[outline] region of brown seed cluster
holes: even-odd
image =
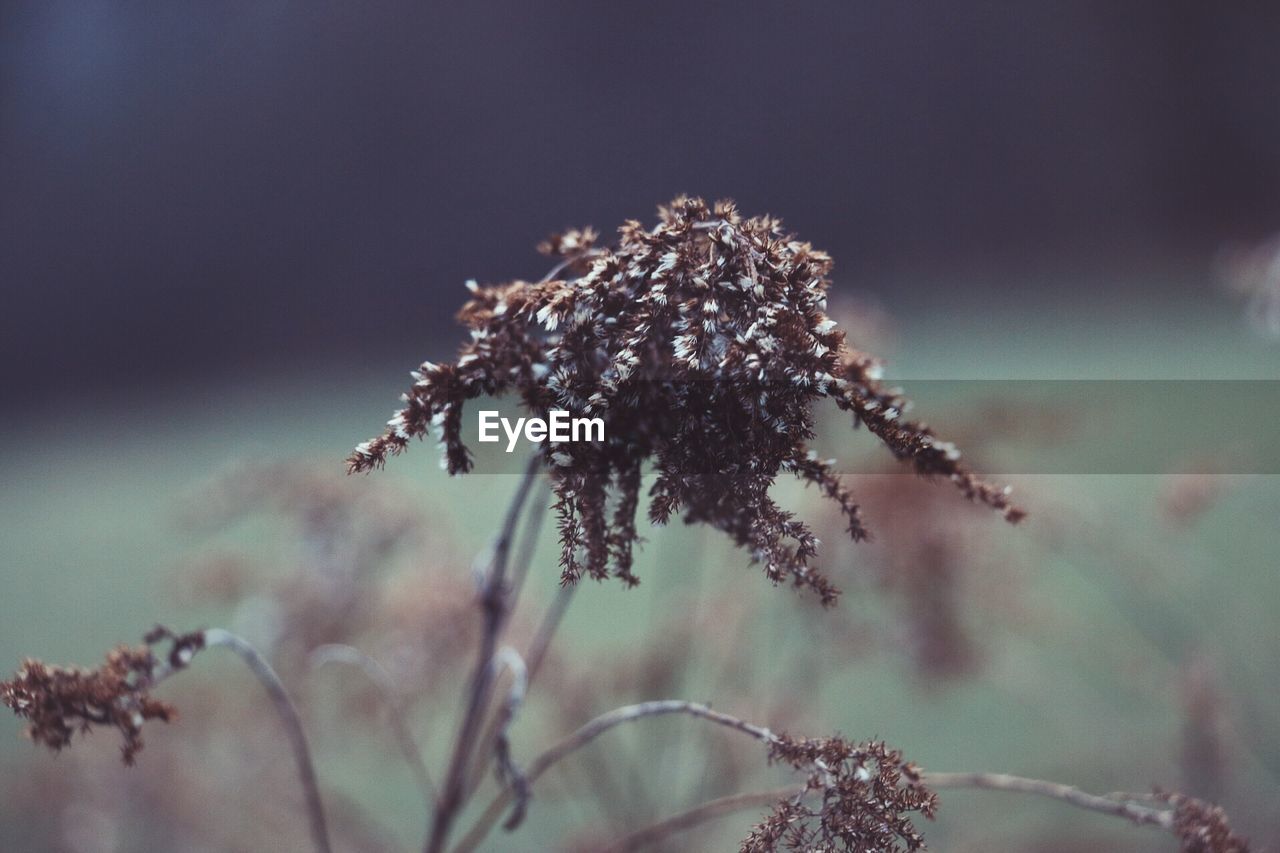
[[[1247,853],[1251,849],[1247,840],[1235,835],[1231,829],[1226,813],[1221,807],[1183,794],[1172,792],[1157,792],[1157,798],[1174,806],[1173,831],[1179,841],[1181,853]]]
[[[771,853],[778,850],[809,851],[849,851],[853,853],[894,853],[924,849],[924,842],[909,817],[914,812],[932,820],[937,808],[937,796],[925,787],[915,766],[902,760],[901,753],[876,740],[856,745],[840,738],[793,738],[783,735],[771,747],[770,758],[809,772],[804,795],[782,800],[742,843],[741,853]],[[822,798],[815,806],[805,803],[813,795]]]
[[[173,706],[152,697],[148,691],[162,674],[185,666],[194,652],[204,645],[200,634],[178,637],[153,632],[147,639],[148,645],[133,647],[122,645],[108,653],[104,664],[94,669],[52,666],[33,659],[26,660],[11,680],[0,682],[0,701],[17,715],[28,720],[27,733],[30,738],[56,752],[69,745],[75,732],[87,733],[96,726],[114,727],[122,736],[122,758],[130,766],[143,746],[141,728],[149,720],[171,721],[177,713]],[[151,643],[167,638],[173,642],[169,655],[164,661],[154,654]]]
[[[515,391],[531,414],[545,418],[552,408],[604,420],[606,440],[592,443],[544,442],[540,450],[552,473],[562,544],[564,582],[614,576],[635,584],[632,564],[643,465],[650,459],[657,474],[650,490],[650,519],[660,525],[676,514],[720,529],[751,554],[772,581],[811,588],[830,604],[838,592],[809,562],[819,544],[809,528],[775,503],[768,491],[784,470],[816,486],[843,510],[853,539],[866,537],[857,504],[842,485],[832,462],[819,459],[807,446],[813,435],[812,405],[829,397],[923,476],[949,478],[966,496],[999,510],[1012,522],[1022,517],[1003,491],[980,480],[960,463],[955,445],[938,440],[926,426],[902,419],[907,401],[880,385],[877,361],[846,346],[845,335],[825,312],[832,258],[784,230],[779,220],[768,217],[743,218],[732,203],[680,197],[659,211],[659,224],[648,230],[635,220],[621,225],[617,245],[602,249],[589,229],[554,237],[541,248],[562,258],[547,280],[478,288],[459,316],[472,333],[453,364],[423,364],[384,434],[358,446],[348,461],[351,471],[369,471],[434,429],[450,473],[467,472],[473,463],[461,437],[464,401]]]

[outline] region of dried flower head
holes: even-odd
[[[775,504],[768,492],[782,470],[815,485],[844,511],[852,538],[866,537],[858,507],[828,461],[821,460],[805,445],[813,436],[812,403],[829,397],[921,475],[950,479],[965,495],[999,510],[1012,522],[1022,517],[1003,490],[984,483],[962,465],[954,445],[938,440],[926,426],[903,420],[907,401],[880,385],[877,361],[846,346],[844,334],[825,312],[832,258],[789,233],[773,217],[741,218],[733,204],[680,197],[659,211],[659,223],[648,231],[636,220],[622,224],[615,247],[596,248],[594,231],[569,232],[542,247],[563,259],[547,280],[471,288],[474,295],[458,315],[472,333],[453,364],[423,364],[384,434],[358,446],[348,461],[351,472],[371,470],[435,427],[444,449],[444,464],[452,474],[469,470],[472,459],[462,440],[462,404],[477,397],[516,391],[532,414],[546,418],[552,408],[605,420],[605,442],[543,443],[541,453],[551,468],[559,515],[564,582],[614,575],[631,584],[642,464],[651,459],[656,469],[649,517],[660,525],[676,513],[722,530],[760,562],[771,581],[812,588],[829,604],[838,592],[809,562],[819,544],[807,526]]]
[[[770,759],[784,762],[809,773],[804,794],[781,801],[764,821],[757,825],[741,845],[742,853],[765,853],[778,850],[849,851],[853,853],[894,853],[924,849],[924,842],[908,815],[916,812],[931,820],[937,809],[937,797],[922,784],[920,774],[912,764],[903,762],[901,753],[876,740],[856,745],[840,738],[793,738],[783,735],[770,745]],[[805,805],[806,796],[820,793],[821,803],[815,806]]]
[[[173,636],[167,633],[154,632],[147,637],[147,645],[133,647],[122,645],[109,652],[103,665],[94,669],[52,666],[33,659],[26,660],[11,680],[0,682],[0,700],[17,715],[28,720],[27,733],[30,738],[56,752],[69,745],[76,731],[86,733],[96,726],[115,727],[123,737],[122,754],[125,764],[132,765],[143,744],[141,728],[149,720],[171,721],[177,713],[173,706],[152,697],[148,691],[162,675],[183,667],[203,644],[202,635]],[[155,655],[152,645],[162,639],[170,639],[172,648],[164,661]]]
[[[1246,853],[1250,850],[1249,842],[1233,833],[1224,810],[1216,805],[1178,793],[1156,791],[1157,798],[1174,806],[1173,833],[1179,840],[1181,853]]]

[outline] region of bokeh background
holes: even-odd
[[[344,480],[340,464],[351,445],[378,430],[416,363],[452,353],[463,282],[540,276],[548,264],[533,248],[551,230],[643,218],[676,193],[735,198],[746,212],[773,212],[838,261],[833,303],[859,343],[889,357],[890,376],[910,380],[1280,380],[1280,346],[1265,333],[1279,284],[1239,260],[1280,232],[1280,6],[1262,3],[845,4],[267,3],[0,3],[0,665],[31,656],[86,663],[154,623],[281,625],[319,557],[314,516],[309,499],[388,500],[418,522],[388,553],[347,555],[371,590],[428,577],[417,596],[464,601],[470,560],[491,534],[511,483],[497,476],[448,481],[425,446],[374,479]],[[564,626],[563,682],[531,707],[525,756],[598,703],[654,698],[648,686],[806,730],[886,737],[928,768],[1021,771],[1105,790],[1208,785],[1260,842],[1280,841],[1280,716],[1270,705],[1280,641],[1276,477],[1212,441],[1159,471],[1099,473],[1088,442],[1076,448],[1080,474],[1037,472],[1025,459],[1099,416],[1078,393],[1057,406],[996,400],[955,392],[940,422],[1018,484],[1033,518],[1017,531],[977,517],[959,556],[910,549],[955,522],[956,506],[869,478],[862,486],[885,505],[881,545],[828,555],[849,594],[838,618],[769,585],[716,536],[680,529],[650,532],[639,591],[591,586]],[[241,762],[230,760],[258,689],[228,664],[166,687],[166,697],[205,709],[156,734],[131,776],[115,768],[111,738],[56,760],[0,735],[9,786],[0,802],[0,848],[44,850],[229,849],[302,842],[286,816],[257,820],[249,806],[284,784],[248,757],[273,748],[271,719]],[[631,765],[608,751],[554,785],[510,849],[550,849],[635,827],[735,785],[779,783],[716,734],[672,723],[631,744]],[[348,718],[355,679],[317,694],[310,706],[327,786],[371,830],[349,849],[411,849],[422,822],[411,783],[373,721]],[[1051,806],[969,793],[951,796],[930,836],[941,850],[1169,850],[1167,840]],[[958,579],[952,614],[965,639],[917,640],[912,597]],[[446,689],[421,684],[416,722],[438,767],[455,709]],[[172,781],[206,769],[195,819],[135,780],[146,773]],[[529,577],[532,614],[556,594],[549,535]],[[751,820],[746,813],[671,849],[729,849]],[[740,638],[659,645],[676,627],[722,621]],[[844,458],[876,458],[870,442],[833,420],[827,446]],[[371,619],[314,635],[392,644]],[[1192,382],[1186,390],[1186,421],[1213,423]],[[927,642],[972,651],[931,668]],[[1188,476],[1228,455],[1233,477]],[[1154,447],[1177,424],[1140,423]],[[1211,729],[1213,760],[1188,756]],[[217,834],[235,821],[252,827],[244,838]],[[575,682],[590,699],[561,700]]]

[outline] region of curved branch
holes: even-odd
[[[1151,799],[1141,795],[1118,793],[1103,796],[1088,793],[1069,785],[1005,774],[924,772],[921,777],[923,783],[934,788],[972,788],[1032,794],[1056,800],[1078,808],[1123,818],[1137,825],[1151,826],[1175,834],[1175,810],[1142,804]],[[621,707],[596,717],[536,757],[525,772],[529,787],[548,769],[615,726],[650,716],[683,713],[734,729],[766,743],[774,743],[779,739],[771,730],[713,710],[706,705],[679,700],[660,700]],[[664,836],[737,809],[760,803],[766,794],[742,794],[714,800],[629,835],[617,842],[614,849],[626,850],[659,840]],[[491,802],[467,834],[454,849],[452,853],[468,853],[478,847],[513,799],[512,790],[504,789]],[[779,800],[795,791],[794,787],[785,790]]]
[[[238,654],[267,691],[283,724],[291,745],[304,795],[314,846],[319,853],[332,853],[324,807],[309,747],[300,717],[279,676],[260,652],[244,639],[223,629],[213,628],[203,632],[205,647],[224,647]]]
[[[619,725],[648,717],[678,713],[686,714],[739,731],[764,742],[772,742],[777,739],[775,734],[767,728],[755,725],[727,714],[715,711],[706,705],[682,700],[657,700],[621,707],[597,716],[536,757],[524,772],[529,787],[549,768],[611,729]],[[503,789],[491,802],[472,828],[452,851],[456,853],[475,850],[488,834],[492,827],[514,797],[511,789]]]
[[[782,800],[802,795],[807,791],[805,786],[791,786],[770,791],[750,792],[731,795],[708,801],[686,811],[634,831],[623,837],[605,849],[605,853],[628,853],[664,840],[670,836],[690,829],[717,818],[740,811],[773,806]]]
[[[1174,831],[1173,811],[1138,804],[1141,795],[1115,794],[1104,796],[1091,794],[1069,785],[1005,774],[983,773],[947,773],[925,772],[922,776],[924,783],[935,788],[971,788],[1032,794],[1057,800],[1079,808],[1124,818],[1138,825],[1151,825],[1167,831]]]
[[[1079,808],[1124,818],[1138,825],[1150,825],[1166,831],[1173,831],[1173,814],[1171,810],[1142,805],[1137,801],[1153,799],[1148,795],[1117,793],[1103,796],[1090,794],[1068,785],[1004,774],[978,773],[926,773],[921,777],[924,783],[935,788],[963,789],[968,788],[1032,794],[1057,800]],[[726,815],[753,808],[771,806],[779,801],[806,793],[806,787],[793,786],[772,791],[740,793],[710,800],[686,811],[631,832],[606,849],[608,853],[628,853],[659,842],[670,836]]]

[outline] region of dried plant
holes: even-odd
[[[810,562],[819,544],[810,529],[776,504],[769,492],[783,471],[817,487],[854,541],[867,536],[859,508],[829,463],[808,450],[815,430],[814,404],[828,398],[925,478],[946,478],[969,498],[1017,522],[1022,511],[959,463],[959,452],[923,425],[903,420],[907,401],[881,385],[875,359],[849,348],[824,307],[831,259],[796,239],[771,218],[743,219],[731,205],[681,198],[662,210],[656,228],[624,223],[616,246],[603,249],[590,229],[555,235],[542,248],[561,260],[544,280],[479,288],[461,313],[473,336],[452,365],[424,365],[385,434],[357,448],[349,468],[366,472],[436,427],[452,474],[472,465],[461,437],[462,405],[477,396],[516,392],[530,412],[545,417],[553,407],[605,419],[607,440],[591,444],[543,444],[531,457],[489,550],[474,564],[474,584],[420,570],[396,575],[385,590],[370,582],[390,553],[418,526],[407,501],[363,504],[342,488],[295,466],[249,466],[220,483],[199,502],[198,520],[216,525],[261,506],[292,521],[306,552],[288,581],[271,594],[279,630],[271,634],[271,656],[306,673],[329,661],[357,668],[374,685],[388,726],[423,798],[427,853],[477,850],[498,825],[512,832],[542,808],[546,773],[617,728],[657,717],[692,718],[765,747],[770,766],[783,765],[791,782],[785,788],[725,794],[748,776],[734,753],[720,749],[704,763],[717,775],[710,800],[637,829],[619,820],[610,832],[577,832],[574,844],[619,851],[660,844],[730,812],[771,808],[740,845],[743,851],[807,850],[905,853],[926,848],[917,821],[934,817],[944,789],[971,788],[1035,796],[1166,832],[1188,853],[1241,853],[1248,850],[1217,806],[1177,793],[1096,795],[1056,782],[1000,774],[924,772],[882,742],[792,736],[699,702],[662,698],[600,710],[603,691],[675,693],[688,685],[689,648],[721,664],[721,694],[775,724],[804,729],[833,654],[829,623],[809,618],[812,643],[790,667],[798,697],[754,696],[747,682],[748,635],[760,616],[744,600],[718,601],[713,627],[698,625],[694,608],[671,607],[662,635],[617,663],[602,652],[589,681],[560,671],[589,657],[583,650],[552,659],[549,647],[582,576],[637,582],[632,563],[644,467],[652,464],[650,519],[661,524],[676,513],[724,532],[763,566],[769,579],[812,589],[825,605],[837,591]],[[118,648],[98,670],[57,668],[29,660],[0,692],[36,741],[58,751],[78,732],[105,725],[121,733],[126,764],[142,749],[141,726],[176,713],[149,691],[207,647],[230,648],[248,665],[271,698],[293,754],[314,849],[331,851],[330,826],[300,715],[269,658],[236,635],[217,628],[180,635],[158,627],[140,648]],[[884,497],[887,533],[906,542],[897,561],[885,560],[886,585],[907,603],[929,603],[917,631],[932,638],[919,658],[931,674],[950,672],[962,658],[946,658],[963,639],[953,598],[968,521],[899,489]],[[559,516],[562,586],[537,625],[516,619],[542,519],[539,487],[546,474]],[[442,775],[434,776],[412,729],[414,700],[453,697],[450,667],[473,652],[454,739]],[[527,754],[516,729],[535,685],[554,695],[569,732],[540,751]],[[385,832],[336,792],[327,792],[353,849],[390,849]],[[1198,742],[1218,713],[1197,690],[1188,689],[1188,765],[1208,760]],[[228,604],[248,586],[238,567],[218,561],[206,589]],[[592,794],[606,797],[621,751],[598,754]],[[175,784],[147,800],[205,814],[205,802],[178,804]],[[472,807],[485,782],[497,789],[485,808]]]
[[[218,628],[180,634],[158,625],[144,636],[144,646],[133,648],[121,646],[108,655],[106,664],[95,671],[54,667],[29,659],[11,681],[0,682],[0,697],[15,713],[30,720],[29,734],[56,752],[69,744],[76,727],[86,732],[96,725],[111,725],[120,731],[124,739],[122,751],[125,764],[131,765],[142,747],[141,726],[148,720],[157,719],[167,722],[176,715],[174,708],[151,697],[148,691],[164,679],[188,667],[197,653],[212,646],[229,649],[240,657],[266,689],[285,728],[297,766],[298,776],[305,795],[312,838],[317,852],[330,853],[331,847],[324,805],[319,793],[311,752],[297,712],[277,673],[257,650],[239,636]],[[155,654],[154,646],[168,642],[168,653],[162,657]]]
[[[1158,792],[1156,798],[1175,807],[1172,816],[1173,831],[1180,843],[1182,853],[1248,853],[1249,847],[1248,841],[1234,834],[1224,811],[1218,806],[1178,793]]]
[[[866,537],[858,506],[840,482],[833,465],[809,451],[815,401],[831,399],[922,475],[949,479],[968,497],[991,506],[1014,522],[1023,516],[1002,489],[986,484],[961,464],[959,451],[925,426],[902,419],[907,401],[879,383],[879,362],[851,348],[825,309],[832,259],[784,230],[778,219],[741,217],[733,204],[681,197],[659,210],[659,224],[648,231],[637,220],[623,223],[616,247],[597,248],[593,231],[568,232],[543,246],[563,260],[547,279],[479,288],[458,316],[472,332],[454,364],[423,364],[384,434],[357,447],[348,461],[351,471],[369,471],[436,427],[450,473],[466,472],[473,464],[462,438],[462,406],[468,399],[514,391],[531,412],[545,418],[553,408],[605,420],[604,443],[544,443],[540,451],[551,469],[560,523],[563,580],[613,575],[635,584],[632,560],[643,463],[651,459],[656,469],[649,518],[660,525],[677,512],[723,531],[761,563],[770,580],[811,588],[830,603],[838,590],[809,563],[819,544],[808,528],[776,504],[768,493],[780,471],[789,471],[841,506],[853,539]]]
[[[104,663],[95,669],[53,666],[31,659],[26,660],[11,680],[0,682],[0,700],[18,716],[28,720],[27,734],[32,740],[57,752],[69,745],[75,732],[87,733],[97,726],[116,728],[122,737],[122,759],[131,766],[144,745],[141,732],[145,722],[156,720],[167,723],[177,715],[174,706],[153,697],[149,692],[155,683],[174,670],[183,668],[204,644],[200,634],[177,636],[154,632],[146,637],[146,645],[135,647],[122,645],[109,652]],[[162,640],[170,640],[168,656],[158,658],[151,645]]]
[[[909,817],[914,812],[931,819],[937,810],[937,797],[922,782],[918,769],[902,760],[901,753],[876,740],[857,745],[838,737],[811,739],[780,735],[770,746],[770,760],[784,762],[809,773],[804,792],[782,799],[767,818],[754,829],[741,845],[742,853],[763,853],[782,849],[798,851],[823,850],[857,853],[896,853],[923,849],[925,843]],[[815,806],[805,805],[805,793],[820,792],[820,803]]]

